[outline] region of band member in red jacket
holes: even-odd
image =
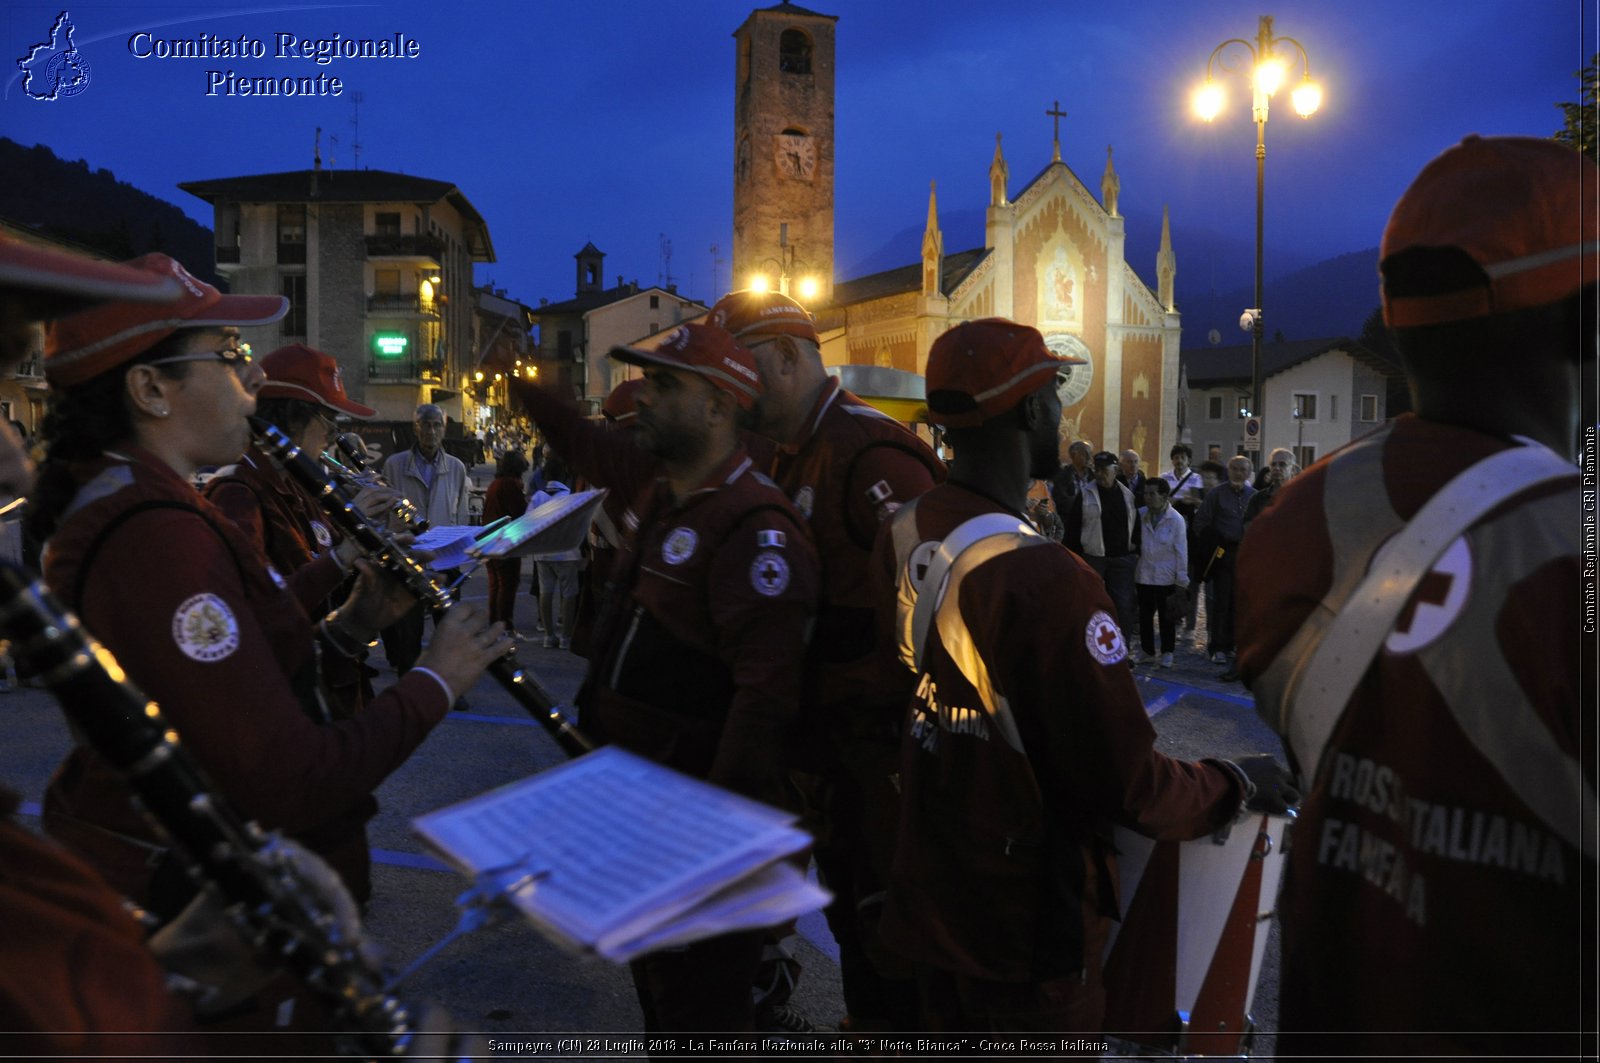
[[[930,420],[945,425],[955,453],[949,480],[901,508],[876,547],[880,622],[917,679],[900,748],[901,817],[883,933],[896,950],[919,963],[924,1023],[933,1029],[1098,1032],[1105,1009],[1100,959],[1116,904],[1116,867],[1109,827],[1118,823],[1157,839],[1197,838],[1230,822],[1248,799],[1277,812],[1291,799],[1286,776],[1269,757],[1189,762],[1159,754],[1105,587],[1095,571],[1064,547],[1038,534],[1024,515],[1030,481],[1050,478],[1058,468],[1058,360],[1035,329],[1006,320],[986,319],[961,324],[935,340],[926,370]],[[945,548],[956,556],[944,581],[935,553]]]
[[[633,442],[659,461],[660,476],[633,502],[639,525],[616,559],[609,610],[597,629],[595,653],[580,702],[585,730],[659,762],[769,803],[786,804],[785,743],[800,707],[802,663],[817,590],[817,561],[802,519],[772,483],[756,471],[739,438],[739,423],[761,392],[751,355],[724,330],[690,323],[671,333],[656,350],[614,348],[610,357],[645,367]],[[760,931],[730,934],[645,957],[632,965],[647,1030],[750,1030],[754,1021],[750,988],[763,939]],[[552,436],[571,444],[575,434],[550,417]],[[585,435],[602,442],[612,434],[598,429]]]
[[[915,996],[907,971],[884,954],[875,933],[894,828],[896,797],[892,779],[898,750],[897,726],[909,689],[907,677],[888,668],[888,648],[876,645],[869,577],[872,547],[882,520],[944,478],[943,464],[913,432],[841,387],[822,365],[818,335],[809,313],[795,301],[777,292],[738,291],[721,298],[707,320],[728,329],[753,351],[765,391],[756,405],[756,430],[777,443],[769,474],[808,520],[822,564],[822,598],[806,673],[807,694],[790,761],[805,800],[806,824],[817,837],[814,853],[820,877],[836,895],[825,914],[839,947],[847,1029],[907,1029],[915,1017]],[[768,1028],[805,1028],[791,1013]]]
[[[1240,668],[1262,714],[1284,737],[1308,785],[1280,900],[1283,941],[1279,1049],[1292,1057],[1579,1058],[1596,1048],[1596,654],[1594,580],[1596,285],[1600,270],[1599,168],[1582,154],[1549,139],[1470,136],[1429,163],[1396,203],[1379,247],[1384,311],[1410,385],[1415,411],[1326,458],[1281,487],[1277,501],[1252,523],[1239,556]],[[1338,692],[1313,675],[1324,652],[1350,684]],[[1401,566],[1394,550],[1413,537],[1435,548]],[[1415,588],[1385,595],[1357,586],[1370,569],[1389,585]],[[1373,619],[1374,603],[1388,598],[1393,622]],[[1351,645],[1363,630],[1374,633],[1362,652]]]
[[[47,338],[46,375],[54,391],[44,430],[46,457],[29,512],[35,531],[45,541],[46,582],[118,659],[132,680],[159,704],[194,756],[243,815],[290,834],[336,867],[360,900],[373,789],[398,766],[510,642],[470,603],[451,610],[416,674],[407,674],[352,719],[328,723],[316,694],[320,681],[311,622],[249,536],[189,485],[197,467],[236,461],[250,443],[248,423],[263,377],[239,339],[239,326],[277,320],[287,307],[278,296],[225,296],[159,253],[130,264],[180,283],[180,299],[162,308],[116,302],[54,321]],[[79,745],[59,768],[45,797],[45,828],[83,856],[124,893],[165,915],[173,913],[192,890],[160,838],[135,810],[122,779],[94,750]],[[352,595],[318,624],[325,641],[354,655],[409,599],[397,585],[362,561]]]
[[[22,1057],[151,1055],[178,1059],[200,1049],[184,1031],[192,1030],[193,1018],[187,1003],[168,991],[167,975],[146,946],[144,929],[128,912],[122,898],[90,867],[14,820],[18,796],[0,786],[0,1054]],[[0,369],[9,372],[34,352],[36,322],[112,299],[171,305],[182,291],[177,279],[0,240]],[[32,487],[33,464],[8,424],[0,422],[0,494],[5,502],[27,494]]]

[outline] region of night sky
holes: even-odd
[[[318,5],[99,3],[68,6],[90,81],[73,97],[41,102],[25,95],[15,61],[48,36],[61,6],[9,2],[0,16],[5,65],[0,134],[88,163],[178,205],[209,227],[210,207],[176,188],[181,181],[310,168],[318,125],[325,167],[388,169],[456,183],[487,220],[499,261],[478,267],[478,278],[529,304],[572,296],[575,252],[590,240],[606,253],[605,279],[664,280],[662,237],[671,243],[670,273],[685,293],[706,299],[730,288],[734,33],[753,5],[720,0],[675,3],[467,2]],[[1050,161],[1051,102],[1060,100],[1063,158],[1098,197],[1107,144],[1114,144],[1132,265],[1152,284],[1161,206],[1170,205],[1177,242],[1179,304],[1186,286],[1243,287],[1250,276],[1205,276],[1243,261],[1215,249],[1254,240],[1254,140],[1244,76],[1224,74],[1230,108],[1211,126],[1193,118],[1188,101],[1213,48],[1228,37],[1254,38],[1260,13],[1304,45],[1325,99],[1318,115],[1302,121],[1279,93],[1266,131],[1268,276],[1376,244],[1390,206],[1423,163],[1466,133],[1550,135],[1562,124],[1556,102],[1578,98],[1576,73],[1599,48],[1595,0],[1310,0],[1276,3],[1041,0],[852,2],[801,5],[837,16],[836,259],[839,279],[917,260],[930,180],[937,182],[947,252],[980,245],[995,133],[1003,133],[1013,196]],[[417,58],[311,60],[275,57],[278,32],[314,40],[333,36],[416,41]],[[247,76],[339,77],[343,95],[269,99],[207,94],[209,69]],[[129,38],[139,41],[245,37],[265,45],[265,58],[136,58]]]

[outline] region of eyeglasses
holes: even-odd
[[[252,364],[251,346],[245,342],[236,346],[213,351],[205,351],[153,360],[144,364],[153,365],[160,365],[208,361],[221,361],[238,371],[242,370]]]

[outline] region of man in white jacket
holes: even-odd
[[[430,526],[469,525],[469,480],[465,463],[443,450],[446,417],[438,405],[427,403],[416,407],[413,424],[417,440],[412,447],[394,454],[385,461],[382,472],[385,481],[414,504]],[[419,605],[403,618],[382,631],[386,655],[398,674],[411,669],[421,652],[424,622],[423,608]]]

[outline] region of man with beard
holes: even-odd
[[[801,672],[817,590],[817,560],[801,517],[771,482],[756,472],[739,439],[739,423],[762,391],[751,354],[722,329],[688,323],[671,333],[656,350],[616,347],[610,357],[645,368],[632,442],[659,461],[658,476],[634,502],[638,528],[620,550],[613,574],[613,593],[596,632],[591,670],[579,698],[584,726],[591,734],[686,773],[769,803],[786,805],[785,740],[799,710]],[[631,965],[647,1031],[751,1030],[754,1018],[750,989],[762,945],[763,932],[746,930],[651,954]],[[578,433],[560,414],[542,408],[536,412],[558,448],[581,437],[604,441],[608,433]]]
[[[1100,958],[1116,903],[1113,822],[1158,839],[1191,839],[1227,825],[1245,803],[1283,810],[1287,777],[1268,756],[1186,763],[1158,753],[1103,582],[1081,558],[1036,533],[1023,515],[1029,484],[1056,472],[1060,404],[1054,383],[1062,364],[1032,327],[993,317],[960,325],[935,340],[926,370],[930,420],[947,427],[956,453],[948,481],[901,508],[876,548],[880,624],[892,626],[905,663],[919,676],[901,744],[901,819],[883,931],[893,948],[918,962],[923,1019],[930,1029],[1098,1032],[1105,1011]]]
[[[916,1013],[911,981],[876,946],[875,935],[895,818],[893,775],[898,746],[897,724],[910,689],[905,677],[889,671],[890,647],[876,644],[869,575],[872,550],[880,524],[899,507],[943,478],[944,469],[929,447],[904,426],[847,391],[823,368],[814,321],[802,306],[780,292],[731,292],[713,307],[709,320],[726,328],[753,353],[764,391],[756,406],[756,430],[777,442],[771,477],[807,519],[821,559],[822,579],[816,633],[806,665],[804,711],[790,751],[790,764],[805,801],[806,826],[816,835],[814,854],[820,878],[835,895],[825,914],[838,946],[847,1029],[906,1029]],[[816,1027],[786,1000],[798,967],[781,943],[768,949],[775,977],[763,979],[763,1029],[803,1032]]]

